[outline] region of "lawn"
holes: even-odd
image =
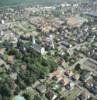
[[[80,91],[78,88],[73,89],[75,90],[70,91],[70,92],[66,98],[68,99],[66,100],[75,100],[75,98],[79,95],[77,94],[81,92]]]
[[[80,89],[76,88],[73,88],[75,89],[68,91],[69,90],[64,90],[66,91],[60,94],[66,98],[66,100],[75,100],[79,93],[80,93]]]

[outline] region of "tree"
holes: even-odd
[[[8,54],[11,55],[17,55],[17,51],[18,52],[16,48],[11,48],[10,50],[9,48]]]
[[[13,44],[6,40],[3,42],[3,46],[8,50],[12,48]]]
[[[8,85],[7,83],[3,83],[1,87],[0,88],[0,93],[2,96],[6,96],[10,97],[12,95],[12,91]]]
[[[67,100],[67,98],[66,97],[62,97],[62,98],[59,99],[61,100]]]
[[[31,98],[29,94],[25,93],[24,92],[23,97],[27,100],[31,100]]]
[[[57,63],[52,60],[48,60],[48,66],[50,70],[50,72],[54,71],[58,66]]]
[[[77,71],[80,71],[81,69],[81,65],[78,63],[75,67],[76,72]]]
[[[20,76],[18,76],[16,82],[16,83],[19,87],[21,89],[25,89],[26,87],[26,85]]]
[[[3,96],[2,100],[12,100],[12,97],[4,96]],[[1,99],[0,98],[0,100],[1,100]]]
[[[18,95],[18,94],[20,91],[20,89],[18,85],[15,90],[14,95]]]
[[[23,56],[21,52],[19,50],[15,55],[16,59],[22,59],[22,55]]]
[[[64,54],[64,57],[63,57],[67,63],[69,60],[69,55],[70,57],[69,53]]]
[[[41,97],[37,95],[35,95],[34,98],[34,100],[41,100]]]

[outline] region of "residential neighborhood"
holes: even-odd
[[[97,100],[97,14],[96,16],[97,10],[97,1],[95,0],[92,2],[88,0],[88,2],[80,2],[76,0],[70,2],[69,0],[63,0],[62,3],[48,6],[40,4],[23,6],[19,7],[15,6],[11,7],[1,7],[0,10],[0,100]]]

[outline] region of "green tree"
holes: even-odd
[[[76,72],[77,71],[80,71],[81,69],[81,65],[78,63],[75,67]]]
[[[41,97],[37,95],[35,95],[34,98],[34,100],[41,100]]]

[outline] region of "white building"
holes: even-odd
[[[2,22],[0,23],[5,24],[5,21],[3,20],[0,21]]]
[[[42,55],[43,55],[47,52],[45,52],[45,48],[40,46],[37,44],[33,44],[31,47],[37,52],[41,54]]]

